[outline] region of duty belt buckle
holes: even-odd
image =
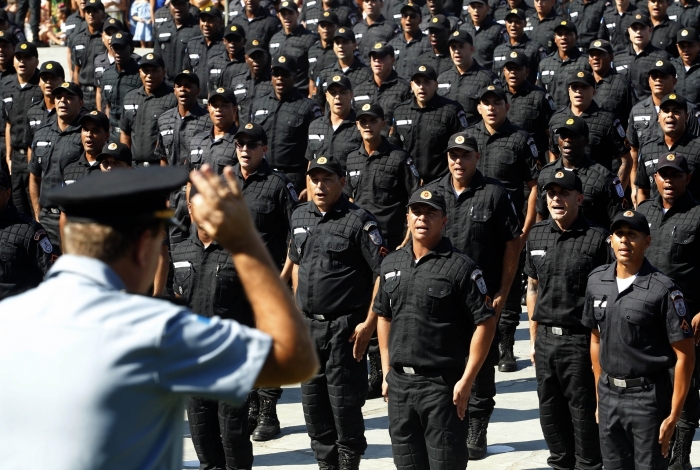
[[[622,388],[626,388],[627,387],[626,380],[622,379],[613,378],[613,384],[618,387]]]
[[[552,327],[551,330],[553,334],[557,335],[562,336],[563,334],[562,328],[558,327]]]
[[[410,367],[403,367],[403,372],[406,374],[414,375],[416,374],[414,368]]]
[[[326,320],[325,316],[323,315],[314,314],[314,318],[317,320],[324,321]]]
[[[59,214],[60,212],[61,211],[57,208],[52,208],[51,207],[50,212],[54,214]]]

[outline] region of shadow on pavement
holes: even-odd
[[[539,420],[539,409],[522,410],[516,409],[499,408],[497,405],[496,407],[490,421],[493,422],[512,423],[530,420]]]

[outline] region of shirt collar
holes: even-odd
[[[84,256],[65,254],[59,258],[47,274],[46,279],[53,277],[65,272],[75,274],[90,280],[95,283],[118,291],[123,290],[127,290],[125,284],[115,271],[105,263],[97,259]]]
[[[349,203],[349,201],[345,195],[341,192],[340,198],[336,202],[332,208],[325,213],[327,214],[331,212],[339,212],[343,210]],[[309,201],[308,208],[309,212],[315,213],[319,215],[322,215],[320,210],[313,201]]]
[[[580,232],[591,226],[587,220],[584,216],[580,210],[577,218],[569,228],[568,230],[562,231],[553,219],[549,218],[550,230],[556,232],[562,233],[576,231]]]
[[[646,289],[648,289],[651,274],[657,271],[649,262],[645,257],[643,264],[632,285]],[[612,262],[605,270],[601,278],[602,281],[612,282],[616,282],[616,266],[617,262]]]
[[[424,256],[418,261],[421,262],[426,259],[430,257],[444,257],[448,256],[453,250],[453,246],[449,238],[443,236],[439,243]],[[413,240],[411,239],[402,250],[408,254],[412,260],[413,258]]]
[[[270,174],[272,170],[271,169],[265,157],[264,157],[254,172],[253,172],[248,176],[255,176],[257,175],[262,176]],[[234,167],[234,172],[240,179],[244,179],[241,169],[240,163],[237,163]]]
[[[674,204],[669,210],[668,212],[681,212],[697,206],[698,204],[695,200],[690,192],[686,188],[686,191]],[[659,209],[663,209],[663,205],[661,195],[657,193],[657,196],[652,200],[653,205]]]

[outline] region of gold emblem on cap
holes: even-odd
[[[517,57],[517,52],[513,51],[512,53],[511,51],[510,57],[513,58]]]
[[[515,8],[514,8],[512,9],[511,9],[510,13],[517,14],[518,12],[519,11]]]
[[[317,163],[319,164],[323,164],[327,163],[327,158],[322,156],[317,159]]]
[[[53,68],[53,64],[50,63],[46,65],[46,69],[49,70],[51,70]]]
[[[286,1],[282,3],[282,6],[285,7],[289,6],[289,2],[287,1]]]
[[[285,63],[286,61],[286,60],[285,56],[281,56],[278,58],[278,62],[281,63]]]
[[[676,94],[671,94],[670,96],[669,94],[669,99],[674,100],[678,97],[677,96]]]
[[[602,43],[600,42],[602,41],[595,41],[594,44],[595,47],[600,47]]]
[[[65,82],[61,84],[61,87],[66,88],[67,88],[71,85],[70,84],[69,82]]]
[[[252,41],[252,45],[257,46],[259,45],[259,41],[256,39],[255,39]]]
[[[90,114],[93,115],[97,115],[98,112],[96,111],[91,111]]]
[[[2,31],[0,31],[0,37],[4,36],[4,32]]]
[[[224,93],[225,91],[226,90],[222,87],[220,87],[216,89],[216,93]]]
[[[459,36],[459,31],[455,31],[453,34],[453,36]]]
[[[423,199],[430,199],[432,198],[432,194],[431,192],[426,190],[426,191],[421,192],[420,197]]]
[[[681,32],[681,36],[686,36],[688,35],[688,31],[686,30],[684,30]]]
[[[366,111],[370,109],[371,105],[368,103],[367,103],[362,106],[362,111]]]
[[[420,66],[418,70],[421,72],[423,72],[427,70],[426,67],[427,66]]]
[[[381,43],[377,43],[374,45],[374,49],[379,49],[383,46],[382,45]]]
[[[635,214],[631,211],[627,211],[623,213],[623,216],[628,217],[633,217],[634,215]]]
[[[668,156],[667,154],[666,160],[669,161],[674,161],[676,157],[674,156],[676,155],[670,154]]]
[[[154,54],[149,54],[151,53],[147,54],[146,58],[149,60],[152,60],[154,56],[152,55]]]
[[[204,11],[208,12],[211,11],[211,7],[206,7]],[[93,1],[95,0],[91,0]]]
[[[466,139],[462,136],[457,136],[455,140],[455,143],[459,144],[463,144],[465,140]]]
[[[564,177],[564,173],[561,171],[560,171],[555,174],[555,178],[562,178]]]
[[[113,150],[117,149],[117,144],[115,143],[110,143],[108,147],[109,150]]]
[[[566,122],[567,125],[572,125],[574,122],[574,120],[572,119],[568,119]]]
[[[582,77],[584,76],[584,72],[582,71],[578,72],[577,75],[578,77]]]
[[[661,66],[663,65],[663,61],[661,60],[660,60],[656,62],[655,66]]]
[[[245,129],[251,129],[253,128],[253,124],[251,123],[249,123],[245,125]]]
[[[436,17],[435,17],[431,20],[433,23],[436,23],[440,20]]]
[[[237,31],[237,27],[236,25],[232,25],[230,28],[230,31]]]
[[[118,33],[114,36],[117,38],[121,38],[122,36],[122,34],[120,33]]]
[[[337,82],[341,80],[341,77],[338,75],[334,75],[336,76],[333,76],[332,80],[333,82]]]
[[[495,87],[493,85],[489,85],[488,87],[487,85],[487,90],[495,90]]]
[[[191,72],[188,70],[183,70],[181,73],[189,74]]]
[[[110,19],[109,22],[110,24],[114,24],[115,23],[115,19]]]
[[[339,28],[338,31],[340,33],[345,33],[346,29],[345,31],[345,28]]]
[[[326,11],[327,12],[324,12],[323,16],[327,17],[330,16],[330,12]]]
[[[641,19],[642,17],[642,15],[641,14],[637,14],[635,18],[637,19]]]
[[[27,44],[23,44],[19,47],[24,50],[25,48],[26,50],[28,46],[27,45]]]
[[[566,20],[562,20],[564,21],[561,21],[560,25],[567,25],[567,21]]]

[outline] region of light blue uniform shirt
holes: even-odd
[[[66,255],[58,259],[39,287],[0,302],[0,441],[4,469],[35,468],[58,470],[182,469],[182,454],[184,404],[188,394],[226,400],[237,406],[244,401],[265,362],[271,346],[271,338],[263,333],[217,317],[208,319],[165,301],[126,293],[124,284],[112,269],[97,259]]]

